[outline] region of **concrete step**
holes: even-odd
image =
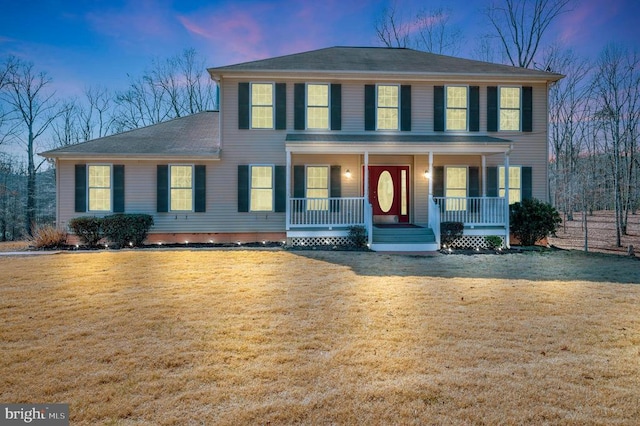
[[[381,228],[373,226],[373,244],[414,244],[435,243],[435,236],[432,229],[423,227],[387,227]]]

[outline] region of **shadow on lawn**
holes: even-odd
[[[515,254],[491,255],[449,255],[437,254],[430,256],[392,253],[355,252],[299,251],[290,251],[299,256],[349,267],[354,273],[364,276],[409,276],[451,278],[477,278],[540,281],[585,281],[601,283],[605,282],[627,284],[640,284],[640,258],[634,257],[593,253],[585,253],[578,251],[550,250],[541,252],[526,252]]]

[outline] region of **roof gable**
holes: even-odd
[[[224,74],[255,72],[259,73],[274,72],[321,72],[332,73],[341,72],[406,74],[445,75],[502,75],[526,78],[535,78],[553,81],[563,78],[560,74],[454,57],[419,51],[405,48],[365,47],[332,47],[312,51],[208,69],[212,76]]]

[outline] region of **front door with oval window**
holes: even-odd
[[[374,223],[407,223],[409,219],[409,166],[369,166],[369,198],[373,209]]]

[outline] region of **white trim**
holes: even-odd
[[[174,163],[169,163],[168,166],[168,180],[167,184],[168,196],[168,213],[175,213],[194,212],[195,204],[195,173],[194,164]],[[191,196],[192,200],[191,205],[192,208],[189,210],[173,210],[171,200],[171,192],[172,188],[171,183],[172,167],[191,167]],[[185,188],[177,187],[174,189],[187,189]]]
[[[270,212],[275,212],[275,164],[249,164],[248,189],[248,202],[249,212],[257,213]],[[252,168],[255,167],[270,167],[272,171],[271,176],[271,186],[272,206],[271,210],[253,210],[251,204],[252,198]],[[256,188],[259,189],[266,189],[264,188]]]
[[[113,163],[88,163],[84,166],[86,166],[86,213],[112,213],[114,201],[113,196]],[[90,196],[90,191],[91,187],[89,183],[90,175],[90,167],[96,167],[99,166],[108,166],[110,171],[110,184],[109,188],[110,204],[110,210],[91,210],[90,207],[91,203]],[[107,188],[95,187],[101,189],[105,189]]]
[[[275,130],[276,114],[276,100],[275,102],[276,94],[276,89],[275,82],[271,81],[253,81],[249,83],[249,128],[252,130]],[[252,114],[254,105],[253,102],[253,84],[272,85],[272,97],[271,101],[272,115],[272,120],[271,127],[253,127]],[[266,103],[265,105],[255,105],[261,107],[267,107]]]
[[[331,130],[331,83],[321,82],[306,82],[305,85],[305,130],[312,131],[326,131]],[[328,116],[327,119],[327,124],[328,124],[326,128],[321,128],[309,127],[309,109],[308,98],[309,100],[308,89],[309,85],[323,85],[327,86],[327,108],[326,106]],[[321,108],[316,106],[311,107],[314,108]]]
[[[470,104],[469,106],[470,96],[469,85],[448,84],[444,86],[444,108],[445,116],[444,118],[445,132],[454,133],[459,132],[465,134],[469,132],[470,112]],[[466,113],[466,120],[465,129],[459,129],[451,130],[447,128],[447,111],[448,107],[447,105],[448,101],[447,90],[450,87],[462,87],[466,88],[466,105],[465,109]],[[452,109],[461,110],[462,108],[457,107],[453,107]]]

